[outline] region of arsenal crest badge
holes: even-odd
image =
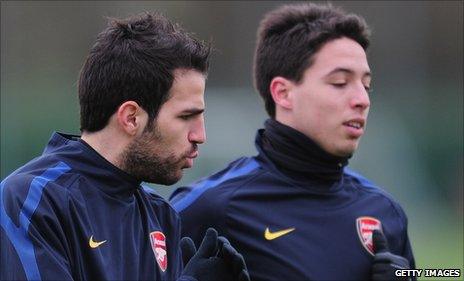
[[[155,255],[156,260],[160,269],[164,272],[166,270],[168,261],[167,258],[166,240],[165,236],[162,232],[158,231],[155,231],[150,233],[150,237],[151,245],[153,251]]]
[[[367,251],[372,255],[374,255],[374,249],[373,245],[372,236],[373,231],[377,229],[381,231],[381,223],[378,219],[371,217],[364,216],[366,217],[361,217],[357,218],[356,223],[358,235],[362,244]]]

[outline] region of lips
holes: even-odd
[[[355,118],[343,123],[343,125],[357,129],[361,129],[364,128],[365,123],[365,119],[361,118]]]
[[[185,156],[186,160],[186,166],[183,168],[191,168],[193,166],[193,162],[194,158],[198,157],[198,150],[195,150],[189,154],[187,154],[186,158]]]
[[[348,135],[351,137],[358,138],[363,135],[364,131],[363,129],[365,125],[365,121],[366,122],[364,118],[353,118],[355,119],[351,119],[343,123],[343,124],[347,130]]]
[[[198,157],[199,154],[198,151],[195,151],[191,153],[186,156],[186,158],[194,159],[194,158]]]
[[[184,167],[182,168],[190,168],[193,166],[193,162],[196,157],[198,157],[199,153],[197,146],[194,146],[189,152],[184,155],[185,163],[186,163]]]

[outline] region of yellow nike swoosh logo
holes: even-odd
[[[290,228],[274,232],[270,232],[269,228],[266,228],[265,231],[264,236],[266,240],[273,240],[289,233],[295,230],[295,228]]]
[[[100,246],[106,242],[107,240],[102,241],[98,242],[94,241],[93,239],[93,235],[92,235],[89,240],[89,246],[92,248],[96,248]]]

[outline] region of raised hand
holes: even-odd
[[[372,281],[389,280],[410,280],[406,277],[397,277],[394,272],[399,269],[409,269],[410,267],[408,260],[400,256],[392,254],[389,250],[388,243],[386,238],[382,232],[378,230],[374,230],[372,240],[373,238],[374,251],[375,253],[372,266]]]
[[[197,251],[193,242],[190,238],[186,237],[182,238],[180,246],[185,267],[182,273],[183,277],[189,276],[201,281],[233,280],[248,281],[250,280],[247,268],[243,256],[236,251],[225,237],[218,237],[217,231],[213,228],[209,228],[206,233],[200,246]]]

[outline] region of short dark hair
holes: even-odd
[[[150,116],[148,126],[150,126],[157,115],[160,108],[168,99],[169,92],[174,79],[174,69],[192,69],[207,74],[211,49],[210,45],[196,39],[176,24],[172,23],[160,14],[143,13],[126,19],[112,19],[105,30],[100,33],[85,62],[80,73],[78,87],[80,110],[81,131],[95,132],[105,128],[111,116],[123,102],[132,100],[138,103]]]
[[[331,5],[319,5],[310,3],[292,4],[282,6],[266,14],[259,26],[257,34],[257,44],[254,59],[254,81],[256,89],[264,100],[267,113],[274,118],[275,114],[275,104],[270,92],[270,83],[274,77],[281,76],[296,82],[301,82],[304,71],[312,65],[314,55],[326,42],[342,37],[347,37],[356,41],[366,50],[369,45],[369,38],[370,32],[363,18],[353,14],[347,14],[342,10]]]

